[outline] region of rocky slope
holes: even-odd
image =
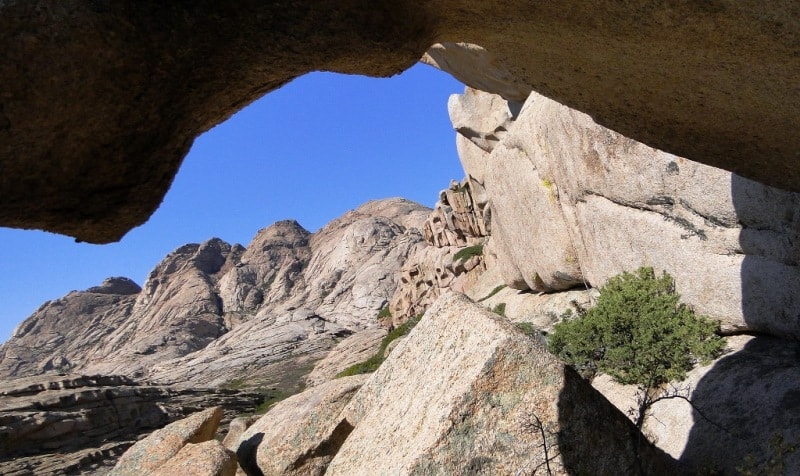
[[[73,293],[45,305],[19,326],[11,339],[0,347],[0,375],[11,377],[58,371],[127,375],[170,384],[214,386],[246,377],[267,386],[292,387],[338,339],[378,324],[374,316],[388,303],[395,289],[394,274],[404,262],[412,246],[423,239],[418,229],[430,210],[399,198],[369,203],[344,215],[312,235],[294,221],[279,222],[259,232],[247,248],[213,239],[199,245],[185,245],[168,255],[150,274],[142,289],[124,278],[110,278],[100,287]]]
[[[229,421],[237,413],[252,412],[264,397],[258,394],[226,390],[205,389],[183,390],[162,386],[141,385],[124,376],[68,376],[46,375],[19,379],[0,384],[0,471],[3,475],[57,474],[105,474],[104,468],[114,464],[117,458],[140,437],[159,427],[209,406],[220,405],[225,407],[225,422]]]
[[[9,375],[66,368],[137,375],[162,384],[229,386],[250,385],[296,392],[308,371],[310,389],[276,408],[274,415],[297,415],[292,427],[268,418],[242,434],[240,461],[254,475],[269,461],[281,475],[298,471],[367,474],[388,466],[402,474],[463,471],[505,472],[552,463],[555,472],[623,468],[634,473],[637,460],[665,470],[672,462],[655,450],[643,461],[630,451],[647,446],[622,415],[587,384],[543,351],[539,343],[566,310],[590,306],[599,287],[612,275],[649,265],[672,274],[685,303],[719,321],[726,334],[769,333],[737,348],[737,338],[730,341],[731,355],[691,374],[686,395],[695,405],[658,404],[644,430],[687,471],[703,470],[702,464],[730,472],[751,463],[755,469],[768,470],[771,453],[785,454],[797,437],[790,399],[797,392],[794,341],[799,337],[798,194],[781,191],[646,146],[602,127],[587,116],[534,93],[521,103],[469,88],[448,102],[466,179],[442,192],[433,212],[402,200],[375,201],[345,215],[312,235],[290,220],[260,231],[247,249],[215,240],[178,249],[156,268],[140,291],[122,278],[43,306],[0,350],[0,367]],[[370,377],[338,382],[329,379],[348,365],[373,353],[383,335],[374,317],[388,304],[387,326],[428,312],[412,335],[399,344],[379,370]],[[81,331],[58,322],[62,310],[96,309],[100,317],[82,320],[95,326],[96,347],[80,341]],[[593,384],[624,412],[630,407],[630,391],[600,378]],[[524,339],[505,319],[485,313],[487,307],[515,321],[533,323],[543,334]],[[282,439],[308,428],[300,453]],[[745,383],[737,395],[746,405],[725,399],[737,381]],[[605,438],[602,453],[576,442]],[[761,401],[771,410],[767,416],[744,409]],[[589,422],[599,414],[608,422],[601,435]],[[382,458],[374,456],[374,441],[386,439]],[[781,464],[796,470],[797,458],[786,454]],[[478,306],[452,295],[453,291],[468,295]],[[723,443],[741,458],[724,457]],[[560,453],[540,455],[555,443]],[[538,418],[523,424],[531,407]],[[320,423],[316,426],[296,424],[304,418]],[[261,440],[278,446],[262,449]]]

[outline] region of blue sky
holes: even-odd
[[[463,92],[463,85],[444,73],[422,64],[388,80],[319,72],[304,76],[254,103],[197,139],[160,207],[147,223],[129,232],[119,243],[105,245],[77,244],[71,238],[44,232],[0,228],[0,303],[0,342],[8,339],[14,327],[46,301],[99,284],[108,276],[128,276],[141,285],[148,273],[166,254],[183,244],[218,237],[232,243],[247,244],[258,230],[280,219],[294,218],[312,232],[332,219],[370,199],[401,196],[433,207],[439,190],[446,188],[450,180],[464,177],[455,149],[455,135],[447,115],[447,100],[450,94]]]

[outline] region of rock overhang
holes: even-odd
[[[714,2],[655,5],[649,2],[589,2],[579,5],[557,2],[467,3],[462,0],[381,3],[322,1],[198,3],[189,7],[171,4],[124,2],[7,2],[0,6],[0,42],[6,54],[0,73],[0,226],[49,230],[96,243],[118,241],[128,230],[145,222],[160,203],[194,138],[262,95],[309,71],[322,70],[378,76],[392,75],[410,67],[435,42],[467,41],[487,48],[491,63],[514,81],[591,115],[601,124],[649,145],[779,187],[800,191],[800,86],[800,7],[778,2]],[[462,81],[492,73],[468,61],[462,65]]]

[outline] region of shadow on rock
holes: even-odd
[[[257,450],[264,437],[264,433],[257,433],[241,443],[236,452],[239,465],[245,472],[249,476],[264,476],[257,463]]]
[[[564,366],[564,384],[559,396],[558,407],[559,417],[558,448],[566,471],[573,475],[597,474],[633,475],[637,474],[658,475],[667,475],[676,474],[676,462],[668,455],[648,442],[630,420],[608,401],[574,370]]]
[[[743,349],[720,360],[699,381],[692,394],[694,423],[680,461],[688,467],[702,473],[712,471],[722,474],[796,474],[800,467],[800,452],[795,448],[800,438],[800,343],[769,337],[757,337],[750,339]]]

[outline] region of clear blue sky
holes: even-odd
[[[169,252],[183,244],[203,241],[213,236],[246,246],[258,230],[280,219],[294,218],[312,232],[332,219],[370,199],[401,196],[433,207],[438,191],[447,187],[451,179],[462,179],[463,172],[457,158],[454,133],[446,112],[448,95],[463,92],[463,86],[448,75],[421,64],[388,80],[317,72],[303,77],[269,94],[197,139],[160,208],[147,223],[129,232],[119,243],[107,245],[76,244],[72,238],[41,232],[0,228],[0,343],[8,338],[16,325],[46,301],[96,285],[109,276],[128,276],[141,285],[151,269]]]

